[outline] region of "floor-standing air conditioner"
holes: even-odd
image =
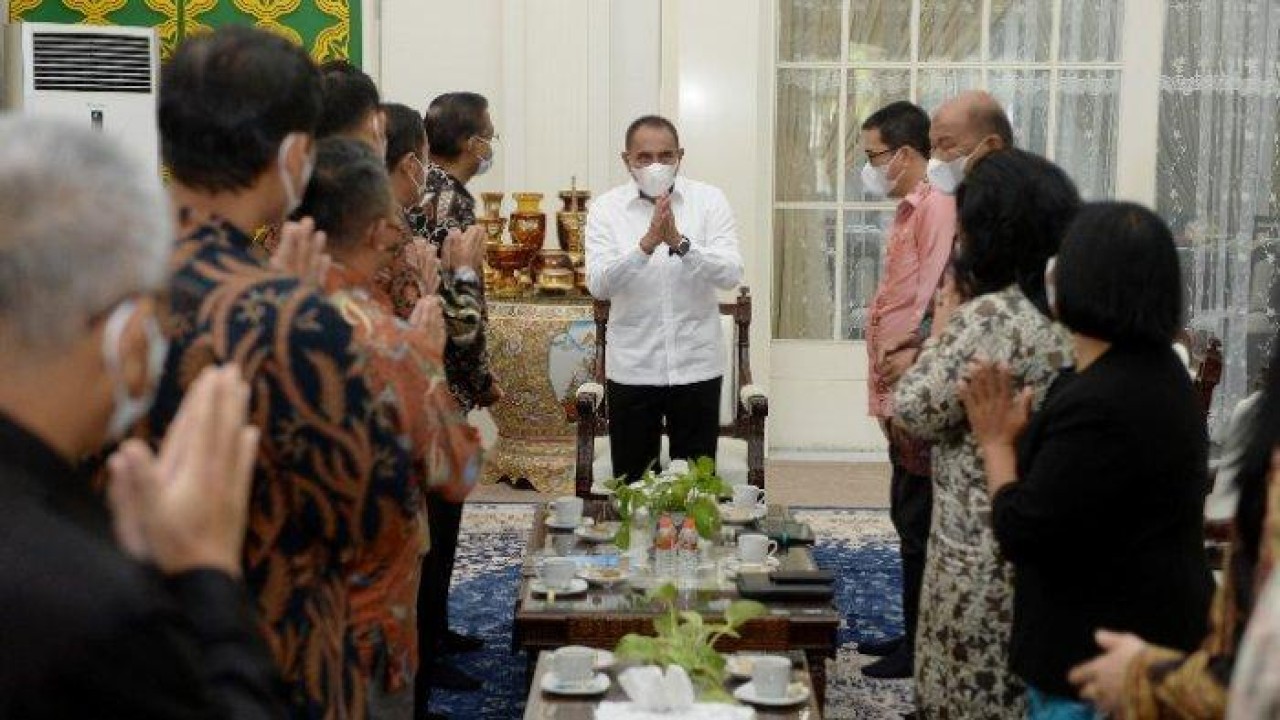
[[[0,107],[9,112],[61,118],[82,123],[117,139],[143,163],[160,169],[156,112],[158,87],[158,39],[152,28],[50,24],[21,22],[4,26],[0,42],[0,51],[3,86]]]

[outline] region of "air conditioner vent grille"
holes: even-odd
[[[145,37],[90,33],[37,32],[33,34],[33,81],[35,90],[56,90],[86,92],[107,92],[150,93],[154,83],[150,41]]]

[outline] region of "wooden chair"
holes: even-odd
[[[741,287],[736,302],[720,304],[722,330],[726,335],[726,372],[722,392],[720,437],[716,461],[718,473],[731,483],[748,483],[764,488],[764,433],[769,399],[763,389],[753,384],[750,363],[750,330],[752,303],[749,288]],[[597,300],[594,304],[597,343],[594,382],[584,383],[576,392],[577,428],[577,455],[575,473],[576,494],[584,498],[599,494],[599,483],[612,478],[608,441],[608,409],[604,393],[607,326],[611,303]]]
[[[1200,399],[1204,415],[1207,420],[1212,404],[1214,392],[1221,380],[1223,368],[1223,359],[1221,341],[1215,337],[1210,337],[1206,351],[1193,382],[1195,390]]]
[[[1193,380],[1193,386],[1200,400],[1202,411],[1207,422],[1212,405],[1214,393],[1221,380],[1223,365],[1221,341],[1215,337],[1209,337],[1207,348]],[[1214,520],[1206,519],[1204,524],[1205,546],[1211,567],[1221,571],[1226,550],[1231,541],[1234,533],[1232,520]],[[1216,479],[1216,472],[1210,474],[1208,492],[1212,492]]]

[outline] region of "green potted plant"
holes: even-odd
[[[656,520],[663,513],[692,517],[701,537],[711,539],[717,537],[721,528],[719,499],[731,493],[729,485],[716,474],[714,460],[703,456],[684,468],[674,463],[665,473],[657,474],[650,470],[636,483],[628,485],[623,478],[616,478],[605,483],[613,493],[613,500],[622,521],[614,542],[623,550],[629,548],[631,523],[636,510],[643,506],[648,508],[651,520]]]
[[[738,600],[730,603],[723,613],[724,622],[714,623],[706,622],[700,613],[693,611],[676,611],[677,589],[669,583],[652,590],[648,598],[666,605],[666,612],[654,620],[655,636],[628,634],[621,639],[614,650],[620,660],[664,668],[669,665],[678,665],[688,673],[701,699],[715,702],[734,702],[724,688],[726,659],[714,646],[724,637],[739,638],[738,629],[749,620],[766,615],[767,609],[762,603],[749,600]]]

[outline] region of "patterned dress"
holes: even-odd
[[[395,693],[411,685],[418,663],[416,603],[422,556],[429,546],[424,492],[454,486],[470,487],[479,472],[479,438],[449,393],[443,376],[442,347],[433,346],[426,334],[395,317],[388,298],[364,286],[348,269],[336,264],[331,267],[325,283],[330,300],[353,330],[353,342],[366,353],[368,368],[366,379],[376,400],[385,407],[403,444],[410,449],[414,482],[406,485],[399,512],[388,511],[380,535],[359,553],[351,579],[353,630],[362,668],[367,677],[382,684],[387,693]],[[386,668],[383,677],[374,677],[376,668]]]
[[[445,272],[440,287],[445,312],[449,325],[449,340],[445,352],[445,370],[451,392],[465,411],[492,404],[494,390],[486,338],[487,313],[482,285],[478,282],[463,281]],[[463,184],[433,163],[428,163],[424,201],[409,217],[410,231],[441,248],[451,230],[465,230],[476,223],[474,198]],[[392,299],[397,314],[404,319],[408,318],[422,293],[417,274],[400,252],[388,270],[379,276],[379,286]]]
[[[1054,377],[1074,357],[1068,332],[1039,312],[1015,285],[1004,290],[976,297],[956,310],[941,338],[927,340],[915,365],[901,379],[894,397],[897,419],[909,432],[935,443],[933,455],[934,506],[922,593],[915,668],[917,702],[923,716],[934,719],[1024,718],[1026,714],[1025,687],[1010,671],[1008,645],[1012,624],[1012,565],[1000,556],[991,525],[991,504],[982,460],[969,428],[956,388],[970,360],[981,358],[1007,363],[1019,384],[1035,389],[1037,406]]]
[[[172,343],[147,429],[152,439],[161,438],[176,413],[186,388],[206,365],[238,362],[252,389],[250,418],[262,432],[250,505],[244,564],[244,581],[255,600],[263,631],[287,684],[287,699],[292,718],[364,718],[367,691],[360,673],[350,623],[349,581],[357,555],[389,525],[403,522],[409,460],[391,422],[375,400],[365,380],[367,361],[353,344],[353,328],[323,296],[274,271],[251,255],[249,235],[215,218],[186,231],[175,246],[172,277],[165,322]]]

